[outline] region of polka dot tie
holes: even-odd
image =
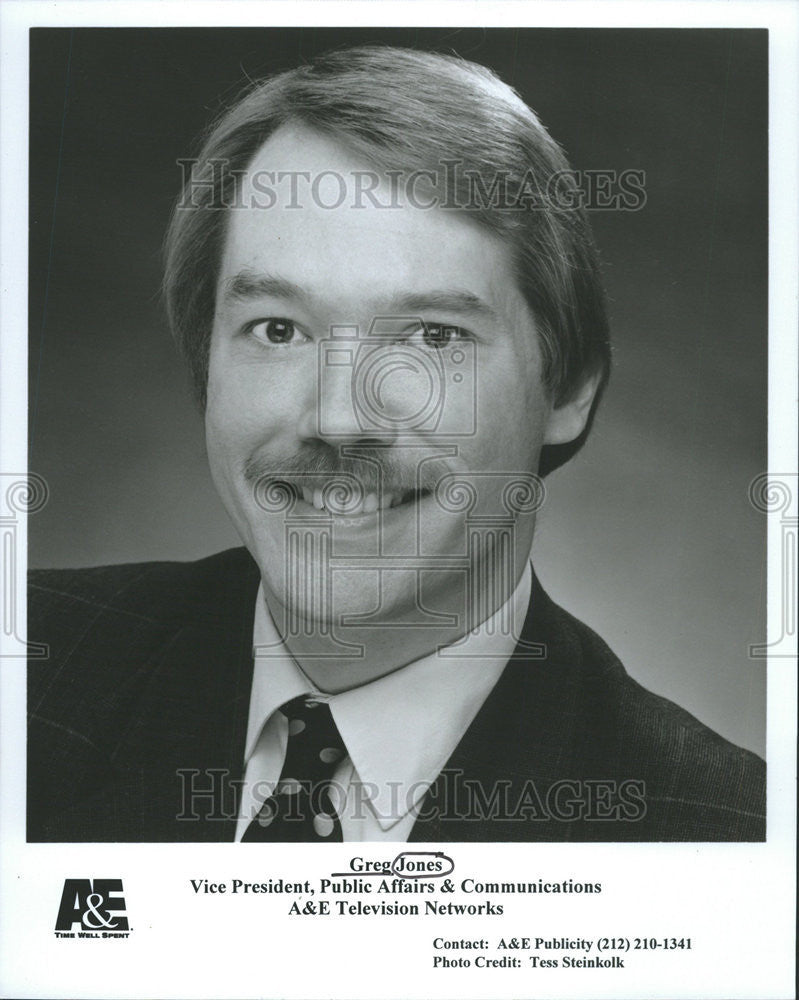
[[[307,842],[342,841],[341,825],[331,802],[329,786],[338,763],[346,756],[346,751],[327,704],[300,696],[282,706],[280,710],[288,720],[288,740],[285,760],[278,784],[242,837],[242,841],[281,842]]]

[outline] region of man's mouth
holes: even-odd
[[[352,518],[415,503],[430,494],[430,490],[417,488],[376,491],[351,491],[332,489],[314,488],[282,480],[278,484],[292,493],[297,501],[301,501],[321,512],[325,512],[334,516]]]

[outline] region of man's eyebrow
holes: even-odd
[[[398,293],[379,306],[380,313],[398,316],[420,316],[430,312],[455,313],[496,320],[497,315],[494,309],[474,293],[456,289],[434,289],[421,292]],[[223,282],[223,300],[228,303],[252,300],[267,297],[298,301],[308,301],[312,296],[309,291],[287,279],[267,273],[259,273],[243,270]]]
[[[227,279],[223,282],[223,299],[227,302],[245,301],[267,297],[297,300],[307,298],[306,294],[301,287],[286,279],[266,273],[258,274],[247,271],[241,271],[234,276]]]
[[[498,315],[491,306],[474,293],[457,290],[442,289],[418,293],[404,294],[394,297],[388,305],[388,309],[391,313],[421,315],[431,312],[456,313],[474,315],[484,318],[496,320]]]

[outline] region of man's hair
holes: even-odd
[[[540,338],[544,383],[556,405],[567,401],[591,376],[599,375],[600,384],[586,428],[574,443],[544,447],[539,471],[542,476],[571,457],[585,441],[610,367],[609,334],[599,264],[588,220],[565,155],[522,99],[489,69],[453,56],[399,48],[370,46],[333,51],[254,85],[210,127],[189,179],[173,213],[166,241],[165,292],[170,325],[188,363],[197,400],[204,408],[217,279],[225,240],[228,205],[234,205],[243,174],[264,142],[283,124],[300,124],[336,141],[380,171],[431,171],[448,188],[440,205],[467,214],[511,248],[517,284],[535,316]]]

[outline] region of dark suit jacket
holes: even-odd
[[[242,772],[252,670],[252,628],[258,569],[245,549],[234,549],[194,563],[153,563],[31,573],[28,638],[50,645],[49,659],[29,663],[28,840],[33,841],[233,841],[236,823],[231,801]],[[599,636],[551,602],[536,581],[522,640],[544,645],[543,658],[515,655],[426,798],[410,841],[751,841],[765,838],[765,766],[758,757],[727,742],[679,707],[637,685]]]

